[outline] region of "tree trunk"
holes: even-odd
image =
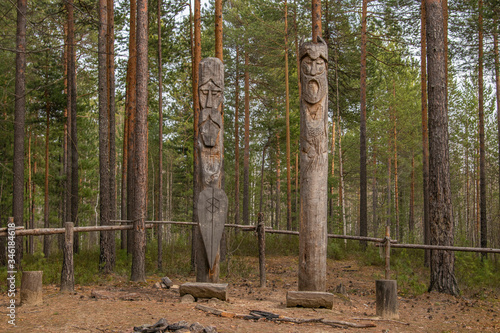
[[[286,148],[287,170],[287,230],[291,230],[292,228],[291,196],[291,176],[290,149],[290,121],[289,98],[289,89],[288,66],[288,11],[287,0],[285,0],[285,6],[284,10],[285,20],[285,30],[284,34],[285,40],[285,82],[286,114]]]
[[[26,48],[26,24],[27,0],[17,0],[17,20],[16,43],[16,66],[15,89],[14,141],[13,181],[13,215],[16,226],[24,226],[23,219],[24,196],[23,192],[24,178],[24,149],[25,111],[26,113],[25,104],[26,100],[25,96]],[[15,254],[15,264],[18,270],[21,268],[21,263],[23,248],[22,237],[16,237]]]
[[[247,50],[245,50],[245,131],[244,138],[245,142],[244,151],[244,173],[243,206],[243,224],[248,225],[250,224],[249,207],[249,159],[250,155],[249,146],[249,130],[250,124],[249,111],[250,113],[249,106],[250,99],[249,94],[249,55]]]
[[[322,32],[321,11],[321,1],[319,0],[312,0],[312,39],[314,43],[317,41],[317,36],[321,37],[322,36]]]
[[[400,224],[399,211],[399,205],[398,172],[398,161],[397,138],[397,112],[395,104],[393,107],[393,123],[394,121],[393,129],[394,137],[393,135],[394,143],[394,175],[395,191],[394,189],[395,195],[395,214],[396,230],[395,234],[397,239],[402,239],[402,232]],[[393,82],[393,99],[395,103],[396,97],[395,86],[395,82]]]
[[[197,144],[199,128],[198,127],[200,110],[198,93],[199,79],[199,64],[201,60],[201,27],[200,4],[200,0],[195,0],[194,5],[194,35],[193,58],[192,70],[193,72],[192,78],[193,100],[194,119],[193,122],[194,137],[193,142],[194,147],[193,152],[193,222],[198,223],[198,217],[196,207],[200,190],[199,179],[199,171],[200,165]],[[193,225],[191,237],[192,235],[191,264],[192,270],[196,269],[196,248],[198,247],[197,240],[199,236],[198,234],[197,236],[198,228]]]
[[[48,100],[48,93],[47,89],[45,93],[46,101],[46,124],[45,147],[45,172],[44,195],[44,228],[50,228],[49,215],[49,143],[50,121],[50,103]],[[45,258],[48,258],[50,254],[50,236],[45,234],[43,242],[43,251]]]
[[[414,227],[415,223],[414,218],[414,197],[415,177],[415,157],[412,151],[412,163],[411,176],[410,197],[409,218],[409,233],[412,238],[414,238]]]
[[[240,157],[239,148],[239,48],[240,47],[236,46],[236,63],[235,86],[235,116],[234,120],[235,132],[235,224],[239,224],[240,220],[240,180],[239,161]]]
[[[494,39],[494,50],[495,72],[496,99],[497,107],[497,130],[498,146],[499,160],[500,158],[500,62],[498,42],[498,17],[500,10],[496,10],[496,15],[494,21],[494,31],[493,35]],[[500,168],[499,173],[498,184],[500,190]],[[500,159],[499,161],[499,169],[500,167]],[[499,203],[499,210],[500,208],[500,201]],[[500,200],[500,195],[499,198]]]
[[[66,107],[64,109],[64,119],[68,119],[68,108],[69,104],[68,91],[68,60],[69,46],[68,40],[69,36],[68,21],[67,19],[64,24],[64,40],[65,42],[63,54],[64,87],[64,94],[66,95],[67,101]],[[63,178],[68,175],[68,122],[66,121],[63,126],[63,147],[62,166],[61,177]],[[60,202],[61,208],[61,226],[64,227],[64,224],[67,220],[67,208],[66,201],[67,197],[66,190],[66,186],[61,186],[61,198]],[[58,240],[59,249],[62,250],[64,243],[64,235],[59,235]]]
[[[68,86],[68,89],[71,90],[70,96],[71,100],[71,109],[67,110],[71,113],[70,145],[71,153],[71,213],[71,221],[75,223],[75,227],[79,226],[78,215],[79,196],[78,193],[79,178],[78,173],[78,156],[77,133],[77,94],[76,71],[76,52],[74,36],[74,21],[71,17],[71,29],[68,24],[70,37],[71,35],[70,52],[68,55],[70,60],[70,64],[68,71],[71,77],[71,81]],[[74,236],[74,253],[79,253],[79,237],[77,232]],[[73,7],[73,1],[71,0],[70,6]]]
[[[128,163],[128,142],[129,132],[128,128],[129,124],[128,117],[125,111],[124,119],[123,142],[122,178],[121,181],[121,220],[127,220],[127,185]],[[121,240],[120,247],[122,250],[126,250],[127,230],[121,230]],[[126,96],[125,109],[126,111],[128,108],[128,101]]]
[[[368,0],[363,0],[362,5],[362,16],[361,39],[361,68],[360,89],[361,93],[360,99],[361,103],[360,124],[360,236],[367,236],[367,166],[366,168],[367,160],[366,135],[366,80],[367,74],[366,70],[367,52],[367,8]],[[361,242],[361,247],[366,249],[366,242]]]
[[[136,30],[137,14],[137,4],[136,0],[130,0],[130,24],[129,47],[129,55],[127,75],[128,81],[127,88],[128,102],[127,115],[129,124],[128,127],[128,152],[127,175],[127,218],[131,220],[133,219],[135,199],[136,192],[135,183],[135,175],[134,171],[136,167],[135,162],[135,135],[137,99],[136,84],[137,60]],[[127,252],[132,253],[134,246],[133,230],[129,230],[127,233]]]
[[[107,0],[99,0],[99,23],[98,47],[99,53],[98,57],[99,71],[99,171],[100,183],[99,192],[100,214],[100,226],[110,225],[110,198],[109,141],[109,101],[108,97],[109,91],[107,73],[107,52],[106,41],[108,20],[107,17]],[[112,273],[114,266],[114,262],[112,242],[111,238],[114,237],[114,232],[106,231],[100,231],[100,245],[99,270],[106,274]]]
[[[74,73],[73,55],[74,45],[74,20],[73,13],[74,9],[73,0],[69,0],[66,5],[67,15],[68,34],[67,35],[67,53],[66,57],[67,67],[67,118],[66,145],[67,143],[66,152],[66,189],[65,208],[66,206],[65,222],[69,222],[72,221],[72,188],[71,183],[72,179],[71,175],[72,167],[72,160],[71,156],[72,152],[72,141],[71,136],[72,132],[71,127],[72,129],[72,104],[73,82],[75,78],[73,75]]]
[[[133,217],[134,223],[134,246],[133,250],[131,280],[134,281],[145,281],[145,247],[146,249],[145,229],[147,186],[147,113],[148,113],[147,102],[148,64],[148,55],[147,51],[148,43],[148,32],[147,27],[148,19],[147,15],[148,11],[148,4],[147,0],[137,0],[137,7],[137,79],[136,83],[137,103],[137,111],[135,131],[135,158],[136,162],[134,166],[136,192]]]
[[[479,122],[479,139],[480,143],[479,147],[480,153],[480,213],[481,243],[481,247],[486,248],[488,243],[487,241],[488,237],[487,232],[486,199],[486,177],[485,146],[485,135],[484,112],[484,99],[483,76],[483,59],[484,55],[483,50],[483,0],[479,0],[479,60],[478,68],[479,66],[478,85],[478,100]],[[487,256],[483,253],[483,257]]]
[[[215,57],[220,59],[223,63],[223,28],[222,5],[222,0],[215,0]]]
[[[276,133],[276,210],[275,215],[276,213],[275,221],[277,229],[280,229],[281,215],[281,162],[280,141],[280,137],[279,133]],[[279,115],[277,113],[277,119],[279,119]]]
[[[33,171],[32,164],[32,153],[31,149],[32,143],[32,128],[28,127],[28,134],[29,132],[28,139],[28,180],[26,186],[28,197],[28,219],[26,222],[26,229],[33,229],[32,222],[33,224],[33,211],[32,207],[33,203],[33,198],[32,183],[33,185],[32,176]],[[34,249],[31,245],[33,241],[33,236],[31,235],[26,238],[26,252],[29,254],[33,254],[33,249]]]
[[[378,197],[377,176],[377,163],[376,148],[378,147],[374,147],[373,156],[373,166],[374,172],[373,176],[372,193],[372,224],[373,236],[376,237],[378,229],[377,219]]]
[[[161,221],[163,218],[163,110],[162,95],[163,91],[162,64],[162,47],[161,43],[162,41],[161,20],[162,0],[158,0],[157,14],[158,36],[158,85],[159,95],[158,102],[159,124],[159,150],[158,173],[158,181],[157,220]],[[158,224],[157,232],[158,254],[157,266],[158,270],[162,271],[162,250],[163,242],[162,238],[163,234],[162,225]]]
[[[448,125],[446,98],[445,42],[443,28],[443,8],[440,0],[426,0],[426,18],[427,46],[429,101],[428,99],[429,120],[429,213],[431,244],[436,245],[453,245],[453,222],[449,166]],[[431,274],[429,291],[433,290],[454,295],[458,295],[458,288],[454,273],[454,253],[450,251],[437,251],[432,251],[431,260]]]
[[[421,102],[422,126],[423,148],[422,166],[423,168],[423,220],[424,240],[424,244],[430,245],[430,235],[429,212],[429,148],[427,102],[427,78],[426,49],[427,49],[426,42],[426,5],[425,7],[426,0],[422,0],[421,5]],[[430,250],[425,250],[424,259],[424,263],[427,268],[430,264]]]
[[[116,124],[115,115],[116,111],[115,106],[115,76],[114,31],[114,7],[113,0],[107,0],[107,15],[108,19],[107,34],[107,66],[108,98],[108,124],[109,128],[108,132],[109,138],[109,189],[110,201],[109,216],[110,220],[115,220],[117,215],[116,180],[116,147],[115,140]],[[115,236],[113,232],[110,236],[112,261],[115,262],[116,253]]]

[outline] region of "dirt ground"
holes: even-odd
[[[129,283],[123,278],[117,278],[106,284],[95,286],[76,286],[76,293],[72,295],[59,294],[59,286],[54,285],[44,286],[43,305],[35,306],[17,306],[16,311],[17,327],[13,328],[7,323],[7,294],[0,295],[0,332],[132,332],[134,326],[153,324],[163,317],[170,323],[184,320],[190,323],[198,322],[205,326],[211,325],[216,327],[218,332],[334,332],[500,332],[500,302],[498,294],[486,291],[481,298],[455,297],[428,292],[416,297],[399,297],[399,311],[400,317],[398,321],[379,321],[375,316],[375,278],[380,273],[380,267],[359,266],[353,261],[328,261],[328,290],[333,292],[341,282],[346,288],[348,295],[336,294],[333,310],[319,309],[285,308],[286,290],[297,290],[297,259],[292,257],[268,258],[267,265],[267,288],[258,288],[258,271],[251,271],[246,279],[230,277],[224,282],[229,282],[229,301],[209,300],[199,300],[195,303],[181,303],[178,289],[157,289],[152,286],[159,281],[159,277],[151,277],[146,284]],[[197,303],[234,313],[247,314],[252,310],[262,310],[289,317],[304,319],[319,318],[377,325],[371,328],[334,328],[321,323],[291,324],[220,317],[195,309]],[[169,276],[176,285],[195,280],[195,276],[185,277]],[[109,299],[97,299],[92,297],[93,292],[108,294]],[[249,267],[258,267],[256,258],[246,258]]]

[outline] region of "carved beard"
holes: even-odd
[[[325,70],[322,74],[312,76],[305,74],[302,70],[301,74],[301,78],[303,89],[303,97],[305,101],[311,104],[315,104],[321,101],[322,98],[326,95],[327,91],[327,74]]]

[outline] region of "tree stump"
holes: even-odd
[[[181,298],[183,295],[190,294],[196,298],[217,298],[226,301],[227,299],[227,294],[228,284],[205,283],[201,282],[197,282],[195,283],[185,283],[181,285],[179,290]]]
[[[286,298],[287,303],[286,304],[287,307],[294,307],[317,308],[322,308],[333,309],[333,303],[334,295],[330,293],[325,292],[303,291],[288,291]]]
[[[382,318],[387,319],[398,319],[399,317],[398,311],[397,294],[397,281],[393,280],[376,280],[376,314]]]
[[[42,294],[42,283],[43,271],[24,271],[22,275],[21,284],[21,294],[20,292],[21,300],[21,305],[35,305],[43,303]]]

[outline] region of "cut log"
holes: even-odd
[[[376,280],[376,314],[380,317],[386,319],[398,319],[399,317],[398,311],[397,294],[397,281],[393,280]]]
[[[330,293],[325,292],[303,291],[288,291],[286,299],[287,303],[287,307],[295,307],[318,308],[322,308],[333,309],[333,303],[334,295]]]
[[[24,271],[22,275],[21,284],[21,305],[35,305],[43,303],[42,294],[42,283],[43,271]]]
[[[216,298],[225,301],[227,300],[227,294],[228,284],[205,283],[201,282],[197,282],[195,283],[185,283],[180,286],[179,291],[181,297],[186,294],[190,294],[196,298]]]

